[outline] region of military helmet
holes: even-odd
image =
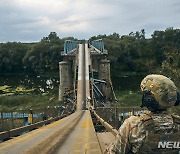
[[[177,88],[173,82],[168,78],[162,75],[159,75],[153,74],[151,75],[147,75],[142,81],[140,86],[142,91],[149,89],[147,90],[149,90],[151,94],[155,99],[158,103],[158,108],[161,109],[166,109],[171,107],[174,106],[175,103],[177,99]]]

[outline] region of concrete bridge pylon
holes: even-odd
[[[63,62],[59,62],[59,71],[60,75],[59,90],[59,101],[63,101],[64,92],[68,90],[71,90],[72,88],[72,79],[71,64],[67,61],[61,61]]]

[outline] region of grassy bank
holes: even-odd
[[[0,98],[0,109],[3,110],[16,110],[25,109],[34,108],[38,109],[39,108],[46,108],[47,106],[51,107],[52,106],[56,106],[61,104],[63,102],[59,102],[57,96],[50,94],[43,95],[39,94],[40,95],[30,94],[32,95],[22,94],[24,95],[20,95],[6,96],[8,97],[2,96]]]
[[[116,97],[117,97],[119,104],[118,102],[118,106],[140,106],[141,103],[142,93],[139,91],[134,92],[136,91],[116,91],[115,94],[116,92]]]
[[[17,110],[24,110],[32,108],[32,109],[36,109],[47,108],[47,106],[51,107],[61,105],[63,103],[58,101],[58,97],[57,95],[49,94],[23,94],[21,95],[3,96],[0,97],[0,110],[6,111]],[[126,107],[139,106],[141,105],[142,93],[139,91],[115,91],[118,102],[117,106],[120,107]],[[176,107],[174,107],[170,109],[170,112],[173,113],[180,115],[180,106]]]

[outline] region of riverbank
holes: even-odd
[[[140,106],[142,95],[143,94],[139,91],[134,91],[128,90],[130,91],[115,91],[116,96],[118,100],[118,102],[117,106]]]
[[[60,77],[56,74],[52,75],[24,75],[20,74],[22,75],[6,75],[0,76],[0,81],[2,85],[0,87],[0,109],[3,110],[14,110],[29,109],[30,107],[37,108],[45,108],[48,106],[52,106],[63,105],[61,104],[63,103],[58,101],[59,78]],[[115,76],[112,76],[112,80],[114,89],[119,103],[116,105],[119,107],[125,106],[128,107],[136,106],[140,106],[141,102],[142,94],[140,90],[140,85],[139,87],[141,80],[147,75],[143,74],[140,74],[127,72],[127,73],[122,74],[120,73]],[[1,96],[1,95],[5,95],[5,96]],[[8,95],[13,94],[10,96]],[[175,110],[177,109],[176,107]]]
[[[3,96],[0,97],[0,110],[3,111],[21,110],[29,110],[30,108],[33,109],[47,108],[48,106],[51,107],[62,105],[62,102],[59,101],[57,95],[47,94],[36,94],[38,95],[32,94],[21,94],[21,95]]]

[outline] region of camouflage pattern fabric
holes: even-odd
[[[162,75],[153,75],[153,74],[145,77],[142,81],[140,86],[142,91],[146,89],[146,88],[150,90],[155,99],[158,101],[159,105],[159,109],[166,109],[173,106],[175,103],[177,99],[177,88],[173,82],[168,78]]]
[[[153,112],[147,111],[146,112],[139,116],[132,116],[124,121],[124,122],[120,128],[119,131],[118,135],[116,137],[115,141],[106,149],[104,153],[109,154],[125,154],[132,153],[136,154],[137,153],[141,153],[140,151],[145,140],[148,134],[147,132],[149,131],[158,132],[164,133],[168,132],[169,133],[173,133],[173,131],[174,125],[172,116],[169,115],[165,112],[155,114],[151,113]]]

